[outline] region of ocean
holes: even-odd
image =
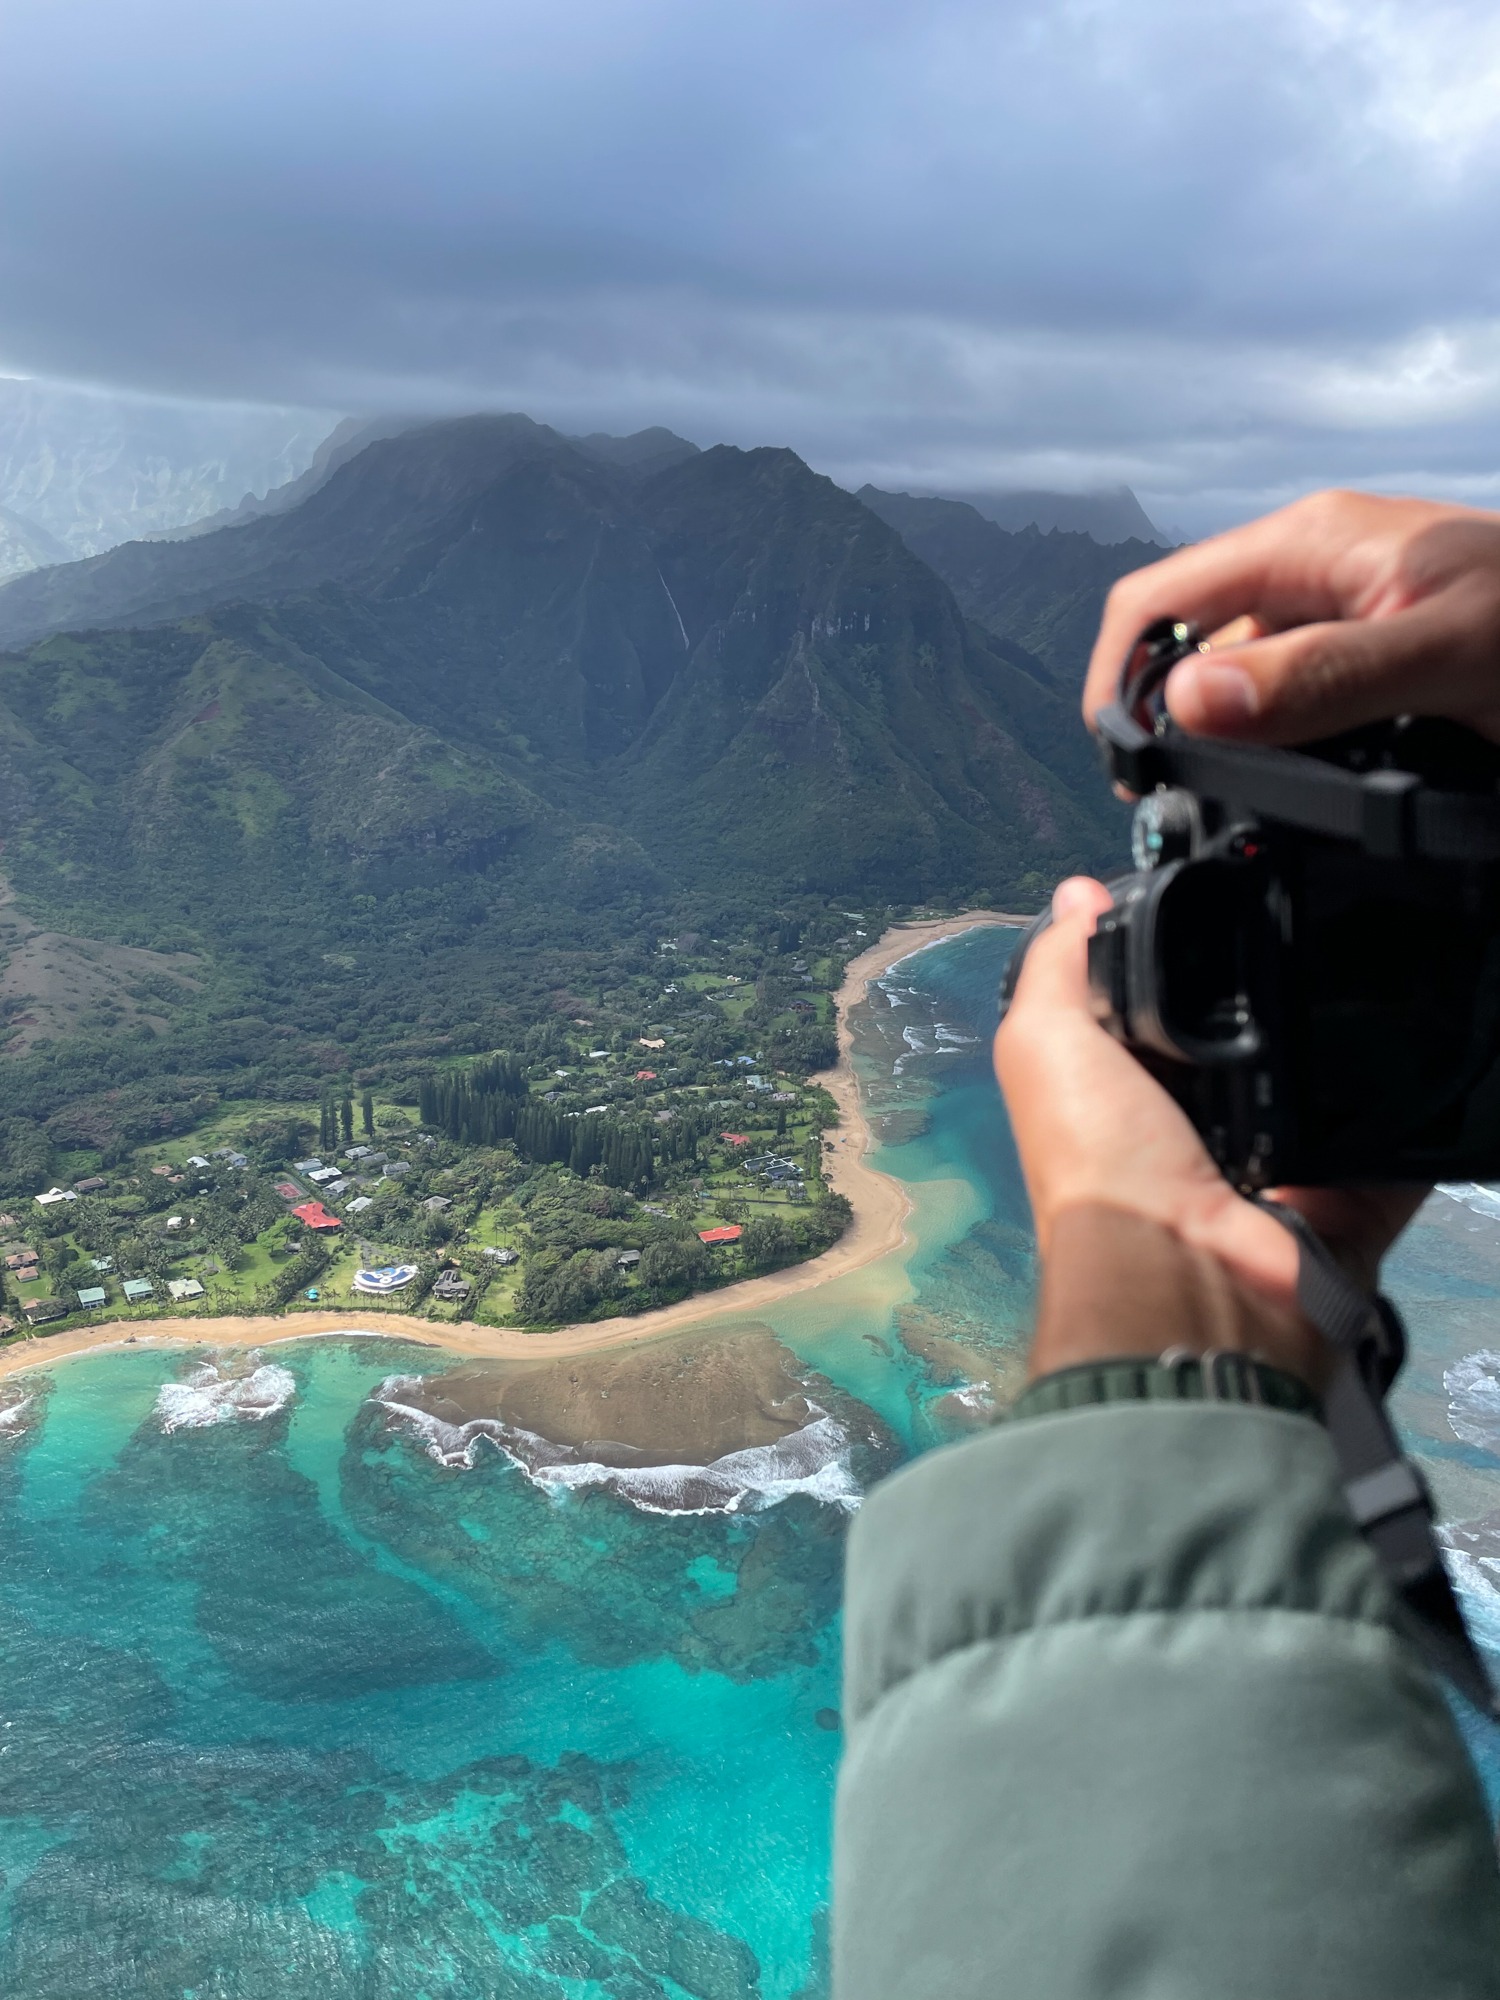
[[[0,1382],[0,1992],[44,2000],[566,2000],[811,2000],[825,1993],[830,1801],[839,1746],[838,1603],[843,1540],[869,1461],[841,1444],[834,1415],[794,1450],[719,1460],[709,1481],[600,1477],[483,1436],[442,1437],[409,1412],[409,1381],[455,1365],[431,1348],[356,1337],[278,1344],[247,1360],[123,1347]],[[1017,1366],[1034,1285],[1025,1200],[987,1060],[996,982],[1015,934],[988,929],[922,951],[876,982],[855,1020],[856,1060],[881,1146],[874,1159],[913,1194],[912,1242],[880,1263],[788,1301],[759,1321],[840,1392],[871,1411],[889,1463],[979,1424]],[[1465,1187],[1433,1196],[1393,1264],[1415,1345],[1398,1412],[1451,1520],[1455,1568],[1484,1635],[1500,1650],[1500,1197]],[[1464,1718],[1482,1775],[1500,1802],[1500,1734]]]

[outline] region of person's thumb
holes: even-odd
[[[1277,744],[1301,743],[1406,712],[1465,716],[1484,726],[1476,711],[1476,680],[1464,647],[1454,643],[1451,621],[1430,601],[1386,617],[1316,623],[1184,659],[1172,670],[1165,687],[1167,707],[1177,724],[1193,733]],[[1492,670],[1484,693],[1492,696]]]
[[[1066,1010],[1090,1010],[1087,964],[1087,941],[1100,914],[1112,906],[1111,892],[1100,882],[1090,877],[1069,877],[1056,888],[1052,901],[1052,922],[1031,944],[1017,985],[1011,1016],[1020,1010],[1022,1017],[1049,1019]]]

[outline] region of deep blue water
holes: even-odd
[[[737,2000],[822,1995],[829,1811],[836,1756],[838,1578],[847,1513],[805,1493],[753,1514],[644,1514],[603,1488],[552,1497],[495,1450],[462,1471],[439,1465],[369,1397],[385,1376],[448,1366],[433,1350],[356,1339],[280,1345],[264,1354],[257,1415],[202,1377],[224,1421],[168,1429],[203,1356],[121,1348],[0,1386],[0,1402],[32,1398],[0,1435],[0,1992],[39,2000],[424,2000]],[[1033,1280],[1024,1198],[987,1063],[994,988],[1012,933],[977,932],[908,960],[876,988],[858,1023],[859,1061],[885,1144],[878,1159],[914,1192],[914,1240],[904,1253],[786,1304],[768,1318],[782,1340],[882,1419],[904,1453],[923,1449],[982,1417],[986,1385],[1018,1352]],[[1397,1262],[1417,1341],[1401,1412],[1454,1518],[1473,1521],[1500,1505],[1500,1393],[1480,1363],[1500,1309],[1500,1219],[1436,1196]],[[1481,1539],[1467,1559],[1477,1603],[1493,1595]],[[1486,1773],[1500,1773],[1491,1738],[1475,1731]]]

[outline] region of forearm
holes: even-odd
[[[1159,2000],[1297,2000],[1491,1994],[1500,1989],[1500,1891],[1481,1801],[1441,1695],[1394,1628],[1384,1582],[1345,1510],[1329,1442],[1313,1418],[1189,1401],[1120,1405],[1016,1422],[913,1466],[872,1495],[850,1546],[845,1713],[850,1740],[840,1787],[836,1865],[836,1995],[845,2000],[1014,1993],[1049,2000],[1138,1991]],[[1066,1272],[1055,1233],[1039,1334],[1052,1367],[1080,1359],[1069,1340],[1107,1318],[1131,1354],[1181,1346],[1272,1350],[1281,1366],[1292,1356],[1265,1308],[1161,1240],[1114,1241],[1114,1285],[1084,1249]]]

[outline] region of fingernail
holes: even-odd
[[[1232,727],[1252,719],[1259,710],[1259,692],[1250,674],[1237,665],[1201,659],[1184,661],[1170,674],[1165,689],[1170,712],[1186,727]]]

